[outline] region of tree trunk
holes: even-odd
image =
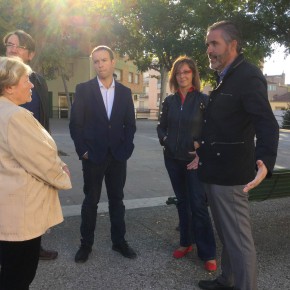
[[[162,66],[160,70],[161,85],[160,94],[159,105],[158,118],[159,121],[160,117],[160,116],[162,108],[162,103],[166,96],[166,89],[168,81],[168,70],[164,67],[166,66]]]
[[[61,73],[61,76],[63,83],[66,97],[68,106],[68,119],[70,119],[71,107],[71,102],[68,89],[67,84],[66,78],[64,74],[65,73]]]

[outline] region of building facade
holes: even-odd
[[[283,73],[280,75],[265,75],[267,81],[268,87],[268,98],[270,102],[273,111],[285,110],[288,106],[290,103],[290,85],[286,85],[285,82],[285,74]]]
[[[116,80],[128,87],[132,90],[132,95],[134,102],[135,110],[137,110],[140,104],[139,100],[143,93],[143,76],[132,62],[116,56],[115,76]],[[71,104],[74,100],[75,92],[75,88],[78,83],[85,82],[95,77],[96,74],[90,57],[79,57],[71,60],[68,65],[69,69],[69,78],[66,82],[67,90],[68,90]],[[68,118],[69,114],[69,106],[64,87],[64,83],[60,74],[58,77],[52,80],[47,81],[50,99],[50,116],[53,118]]]
[[[154,70],[150,70],[143,73],[143,82],[144,86],[143,90],[144,94],[144,98],[146,98],[147,102],[147,110],[146,114],[143,115],[144,118],[153,119],[158,119],[159,106],[160,100],[161,82],[160,78],[160,74],[158,71]],[[169,85],[168,83],[166,86],[166,95],[170,95],[170,90]]]

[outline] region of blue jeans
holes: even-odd
[[[187,170],[187,165],[190,161],[178,160],[164,156],[166,169],[167,169],[171,183],[177,199],[177,208],[179,217],[180,229],[180,246],[187,247],[193,243],[192,236],[194,236],[194,240],[196,244],[199,258],[205,261],[215,259],[216,255],[216,247],[212,225],[206,203],[206,198],[202,183],[198,179],[196,170]],[[189,217],[191,217],[191,222],[189,218]]]
[[[124,243],[126,230],[125,223],[125,207],[123,203],[124,194],[123,189],[125,185],[126,177],[126,172],[127,162],[125,161],[121,162],[114,159],[112,155],[108,154],[105,161],[102,164],[98,165],[88,160],[82,160],[84,183],[84,191],[85,197],[82,206],[81,215],[82,219],[80,228],[81,236],[81,244],[90,247],[94,244],[94,233],[96,225],[97,213],[98,205],[100,198],[102,188],[102,184],[104,177],[106,186],[109,206],[109,213],[111,225],[111,240],[114,245]]]

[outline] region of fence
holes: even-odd
[[[135,108],[135,115],[136,119],[143,119],[158,120],[158,113],[159,113],[158,109],[139,108]],[[51,118],[58,118],[56,119],[68,118],[68,109],[66,108],[60,108],[56,106],[53,106],[51,112]],[[281,128],[283,120],[283,112],[285,111],[280,110],[276,110],[275,112],[274,110],[274,115],[280,127]],[[285,122],[286,126],[284,124],[285,129],[286,129],[290,130],[290,120]]]
[[[136,108],[135,111],[135,115],[136,119],[143,119],[158,120],[158,109],[154,109],[140,108]]]

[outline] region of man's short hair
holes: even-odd
[[[25,47],[29,52],[35,52],[35,50],[36,48],[34,39],[29,34],[22,30],[16,30],[6,34],[3,39],[4,46],[5,45],[6,45],[10,36],[15,35],[18,37],[20,45]]]
[[[114,54],[112,50],[112,49],[107,46],[103,45],[102,45],[95,47],[92,51],[90,56],[91,58],[94,52],[104,50],[108,52],[110,56],[110,59],[113,60],[114,58]]]
[[[217,22],[207,28],[207,33],[214,30],[221,30],[223,31],[222,35],[226,43],[230,43],[231,41],[236,40],[237,42],[237,53],[241,53],[242,49],[242,36],[240,31],[237,26],[237,25],[230,21],[219,21],[221,22]]]

